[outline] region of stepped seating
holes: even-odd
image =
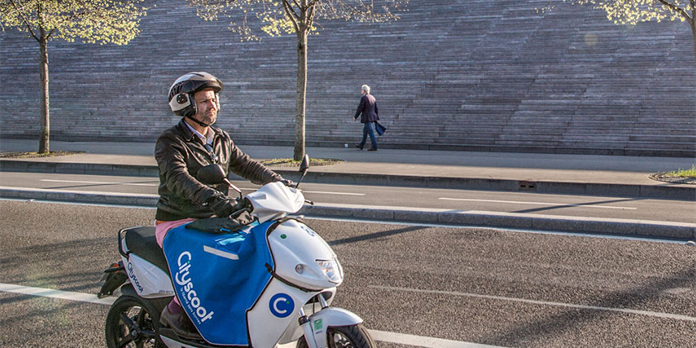
[[[519,151],[678,156],[696,156],[696,71],[689,28],[682,22],[643,23],[637,26],[618,26],[606,20],[604,13],[589,7],[558,3],[553,11],[537,12],[540,3],[509,0],[435,0],[413,2],[398,22],[384,24],[323,22],[320,34],[309,37],[309,62],[306,113],[306,143],[311,146],[340,146],[360,140],[362,126],[352,120],[362,84],[370,84],[378,101],[383,122],[390,130],[379,140],[383,148],[412,148],[449,150]],[[177,122],[166,106],[167,88],[176,77],[190,70],[211,71],[225,82],[219,126],[231,132],[237,144],[294,144],[296,70],[295,39],[292,35],[275,38],[265,37],[261,42],[240,42],[227,28],[229,20],[206,22],[195,17],[195,10],[174,2],[147,0],[153,7],[141,23],[141,34],[127,46],[91,45],[53,41],[49,45],[51,93],[51,134],[55,139],[153,141],[162,130]],[[8,29],[0,35],[0,79],[13,82],[12,89],[3,94],[13,104],[12,112],[0,115],[2,137],[37,137],[39,101],[36,42]],[[185,18],[196,30],[180,31],[181,18]]]

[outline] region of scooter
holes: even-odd
[[[216,293],[222,292],[223,306],[213,310],[196,292],[200,287],[193,277],[195,264],[189,251],[185,249],[175,258],[167,257],[155,241],[155,228],[142,226],[122,229],[118,233],[118,248],[121,259],[104,271],[103,284],[97,297],[112,296],[120,287],[120,293],[107,314],[105,330],[108,348],[136,347],[205,348],[234,346],[263,348],[308,347],[312,348],[341,347],[369,348],[376,347],[360,317],[344,309],[330,306],[343,279],[343,270],[335,254],[326,242],[300,218],[288,216],[299,211],[307,201],[298,187],[309,167],[309,157],[305,156],[300,166],[301,178],[293,189],[279,182],[270,183],[243,198],[241,191],[228,181],[220,166],[215,164],[202,168],[196,177],[208,186],[224,182],[240,194],[240,199],[248,203],[246,207],[231,216],[249,212],[254,221],[234,231],[221,230],[226,233],[216,235],[219,239],[242,237],[255,248],[254,254],[267,253],[270,259],[263,266],[266,277],[262,275],[258,295],[254,294],[252,284],[248,285],[250,292],[244,295],[246,284],[242,284],[242,297],[252,295],[248,308],[242,308],[238,321],[226,322],[221,320],[228,311],[218,309],[239,306],[240,293],[227,295],[224,290],[232,291],[233,287],[217,289]],[[204,340],[193,340],[179,336],[170,328],[160,326],[159,319],[162,310],[176,294]],[[223,248],[205,245],[201,248],[217,259],[232,265],[248,257]],[[217,334],[208,334],[200,329],[206,324]],[[173,281],[169,270],[175,267],[175,273]]]

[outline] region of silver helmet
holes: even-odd
[[[190,72],[178,78],[172,85],[169,90],[169,105],[174,114],[178,116],[190,117],[196,114],[197,110],[193,97],[194,93],[206,89],[213,89],[217,99],[218,94],[223,88],[223,83],[213,75],[206,72]],[[218,100],[218,108],[219,106],[219,98]]]

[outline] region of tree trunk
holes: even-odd
[[[49,116],[50,111],[49,106],[49,84],[48,55],[47,48],[48,42],[44,30],[41,28],[41,36],[39,41],[40,49],[40,77],[41,83],[40,130],[40,140],[38,153],[49,153],[49,131],[50,127]]]
[[[307,31],[303,28],[297,33],[298,37],[297,56],[298,60],[297,73],[296,113],[295,124],[295,139],[293,159],[296,161],[301,161],[305,153],[305,118],[306,100],[307,78]]]
[[[691,24],[692,33],[694,48],[694,58],[696,63],[696,17],[695,19],[692,15],[692,20],[690,24]],[[696,9],[695,8],[692,12],[695,16],[696,14]]]

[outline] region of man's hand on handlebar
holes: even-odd
[[[233,214],[235,215],[242,210],[246,209],[250,209],[248,210],[251,211],[252,205],[250,201],[245,197],[243,198],[239,198],[235,199],[236,203],[234,207]]]
[[[296,188],[297,186],[297,184],[291,180],[287,179],[284,179],[279,182],[283,183],[286,186],[292,188]]]
[[[250,202],[245,198],[241,199],[237,198],[232,198],[226,197],[222,195],[217,195],[213,197],[208,201],[209,208],[214,212],[217,217],[229,217],[232,215],[237,215],[242,210],[247,208],[251,206]]]
[[[236,210],[235,207],[238,203],[236,199],[229,198],[222,195],[217,195],[210,199],[208,203],[210,208],[215,214],[216,216],[221,217],[226,217]]]

